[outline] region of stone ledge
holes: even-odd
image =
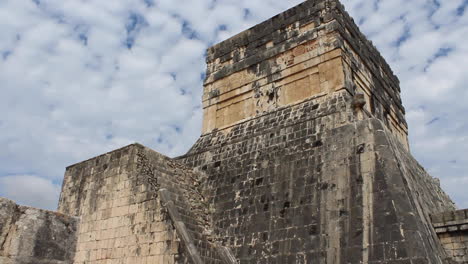
[[[89,162],[93,160],[97,160],[107,155],[112,155],[126,150],[136,146],[143,147],[144,147],[142,144],[138,143],[133,143],[128,145],[99,155],[73,164],[66,167],[66,170],[83,164]]]
[[[464,210],[449,211],[431,215],[431,219],[433,224],[436,225],[452,225],[462,223],[468,223],[468,209],[462,209]]]
[[[468,230],[468,209],[463,209],[465,210],[449,211],[437,214],[431,215],[432,224],[437,234],[447,233],[451,232],[466,231]]]

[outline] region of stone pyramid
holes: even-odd
[[[16,206],[12,201],[2,200],[0,210],[0,263],[89,263],[93,264],[152,263],[266,263],[270,264],[301,263],[351,264],[358,263],[394,264],[439,263],[468,263],[468,215],[466,211],[457,211],[453,203],[440,187],[438,180],[431,177],[410,154],[404,108],[401,103],[399,81],[375,47],[365,37],[337,0],[309,0],[208,49],[207,56],[207,71],[202,102],[204,114],[202,135],[186,155],[171,159],[139,144],[134,144],[68,167],[65,175],[58,213]]]

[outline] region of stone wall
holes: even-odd
[[[340,39],[342,43],[343,60],[346,84],[352,92],[364,94],[366,103],[364,110],[370,115],[383,121],[387,127],[408,150],[409,146],[407,137],[408,129],[405,117],[405,109],[402,104],[400,93],[399,81],[378,51],[366,37],[361,33],[351,17],[347,13],[338,1],[333,6],[332,13],[335,20],[330,27],[333,27],[335,31],[339,32]]]
[[[439,180],[430,176],[411,155],[406,148],[390,130],[381,121],[372,126],[375,148],[375,171],[371,172],[375,180],[373,191],[370,195],[374,200],[374,213],[377,217],[373,219],[375,225],[380,226],[376,233],[389,234],[392,238],[399,230],[402,240],[395,244],[397,250],[396,256],[400,247],[406,252],[407,256],[412,256],[422,263],[446,263],[447,257],[432,226],[430,215],[447,211],[455,210],[455,205],[450,198],[441,188]],[[388,207],[396,213],[398,219],[392,226],[387,222],[382,222],[387,215]]]
[[[202,136],[181,160],[207,174],[206,195],[214,205],[214,230],[242,263],[444,263],[446,256],[431,225],[429,214],[455,209],[452,201],[441,189],[438,181],[429,176],[408,152],[407,127],[404,108],[401,103],[399,81],[375,47],[362,34],[337,0],[309,0],[208,49],[207,68],[203,97],[204,121]]]
[[[138,152],[139,175],[151,180],[154,190],[158,190],[159,197],[170,216],[174,226],[183,243],[192,263],[202,263],[207,264],[214,263],[234,263],[232,253],[220,243],[220,238],[214,234],[213,229],[212,208],[205,196],[206,194],[202,184],[206,178],[204,174],[193,170],[174,160],[164,156],[150,149],[140,145]]]
[[[81,221],[78,233],[78,241],[74,263],[85,263],[89,264],[104,263],[176,263],[178,259],[184,259],[180,256],[179,239],[170,221],[164,213],[160,203],[147,182],[137,176],[137,148],[132,145],[69,167],[66,171],[59,206],[59,212],[80,217]]]
[[[277,108],[298,103],[312,97],[322,96],[344,87],[344,76],[340,46],[336,32],[331,28],[327,26],[329,21],[322,21],[323,17],[321,13],[324,7],[324,1],[308,1],[299,6],[283,13],[207,50],[207,75],[204,85],[203,105],[204,109],[204,120],[203,133],[211,132],[214,128],[223,129],[228,128],[235,124]]]
[[[18,205],[11,201],[0,197],[0,263],[5,264],[68,264],[72,263],[74,255],[76,242],[76,231],[78,224],[78,219],[57,213]]]
[[[404,116],[405,112],[399,93],[399,81],[378,51],[363,35],[338,1],[330,0],[309,0],[208,49],[207,56],[207,72],[205,82],[203,101],[204,115],[203,133],[208,133],[216,129],[230,129],[233,125],[277,108],[298,103],[311,98],[329,95],[341,89],[347,89],[351,94],[362,93],[367,103],[365,107],[366,114],[382,120],[408,149],[407,126]]]
[[[433,225],[437,234],[438,235],[443,246],[449,258],[450,256],[455,263],[468,263],[468,209],[464,209],[466,210],[450,211],[439,214],[431,215]]]
[[[220,253],[225,248],[216,246],[216,240],[212,235],[208,205],[197,187],[200,176],[188,168],[156,152],[137,144],[134,144],[72,166],[68,167],[65,176],[59,207],[60,212],[81,217],[75,263],[123,263],[204,263],[220,263]],[[164,189],[164,195],[159,194]]]
[[[454,204],[441,189],[438,181],[429,176],[408,152],[407,131],[398,80],[375,48],[361,33],[337,0],[309,0],[209,49],[207,53],[208,66],[203,95],[204,120],[202,135],[186,155],[173,160],[136,143],[68,167],[65,174],[59,206],[60,214],[18,206],[6,200],[0,200],[0,262],[5,263],[74,263],[78,264],[165,263],[225,264],[290,263],[349,263],[398,264],[447,263],[450,258],[465,262],[467,212],[441,213],[455,210]],[[76,219],[64,215],[79,216],[79,226]]]
[[[214,220],[216,232],[233,251],[240,263],[362,263],[444,263],[444,252],[430,226],[429,214],[453,209],[453,204],[436,183],[409,155],[403,146],[381,122],[374,119],[357,120],[352,105],[353,97],[343,89],[330,96],[316,98],[296,105],[280,108],[234,126],[228,131],[218,131],[202,136],[190,151],[180,159],[206,173],[208,177],[206,182],[207,196],[214,205]]]

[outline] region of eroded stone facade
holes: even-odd
[[[80,227],[77,233],[78,238],[74,263],[216,263],[220,263],[230,251],[218,243],[219,239],[214,235],[210,213],[210,206],[202,194],[201,183],[205,176],[169,158],[138,144],[133,144],[126,147],[68,167],[65,175],[59,207],[59,212],[80,217]]]
[[[362,263],[385,264],[466,263],[465,219],[460,220],[453,203],[440,187],[439,181],[433,178],[414,160],[409,152],[405,111],[401,103],[399,81],[373,45],[365,38],[337,0],[309,0],[208,49],[207,56],[207,71],[202,102],[204,114],[202,135],[186,155],[171,159],[136,143],[68,167],[65,174],[58,216],[67,215],[79,218],[78,229],[67,238],[76,242],[64,263],[84,264],[119,263],[223,263],[228,264],[243,263],[325,263],[329,264]],[[0,219],[0,231],[4,222],[10,223],[9,218]],[[14,237],[9,228],[2,236]],[[453,215],[458,222],[446,218]]]
[[[452,259],[454,263],[468,263],[468,209],[464,209],[466,210],[450,211],[439,214],[432,215],[432,221],[436,232],[439,237],[442,244],[448,255]]]
[[[404,116],[405,111],[402,105],[399,93],[399,81],[372,44],[361,34],[352,20],[337,1],[308,1],[283,13],[209,49],[207,57],[207,73],[203,98],[204,116],[203,133],[208,133],[216,129],[228,129],[236,124],[282,107],[292,105],[320,96],[332,96],[334,92],[344,89],[351,94],[363,93],[366,103],[364,110],[366,114],[383,121],[407,148],[407,126]]]
[[[76,232],[78,225],[78,219],[76,218],[54,212],[32,208],[24,206],[20,206],[9,200],[0,197],[0,264],[67,264],[73,261],[76,244]]]
[[[62,193],[60,200],[59,212],[79,216],[81,220],[74,263],[132,263],[191,263],[187,258],[185,251],[199,259],[199,263],[216,262],[215,249],[208,244],[209,225],[207,207],[203,202],[195,187],[199,177],[188,168],[174,162],[164,156],[137,144],[134,144],[121,149],[69,167],[65,175]],[[167,206],[168,201],[172,203],[176,211],[171,216],[177,215],[179,219],[171,219]],[[167,192],[166,199],[162,201],[159,192],[162,188]],[[184,226],[178,231],[178,222],[181,217],[184,221]],[[187,237],[181,237],[181,232]],[[180,239],[184,240],[182,245]]]
[[[163,210],[157,198],[153,195],[147,182],[140,179],[136,173],[137,163],[136,148],[128,147],[98,157],[67,168],[60,200],[59,212],[80,217],[80,226],[74,263],[111,263],[140,263],[144,262],[157,263],[176,263],[178,252],[179,242],[174,229],[161,211]]]

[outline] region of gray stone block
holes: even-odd
[[[74,257],[76,242],[76,233],[78,226],[78,219],[57,213],[18,205],[11,201],[0,197],[0,260],[7,263],[72,263]]]

